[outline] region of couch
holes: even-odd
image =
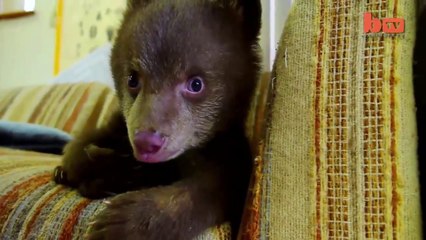
[[[256,154],[250,188],[240,234],[240,239],[408,239],[413,240],[422,239],[420,196],[416,153],[417,145],[414,97],[412,79],[412,59],[415,34],[415,3],[409,0],[390,1],[382,0],[360,1],[312,0],[297,0],[293,4],[282,35],[271,77],[263,77],[259,84],[246,127]],[[91,201],[80,197],[75,191],[53,184],[51,180],[52,170],[60,161],[61,156],[0,148],[0,235],[2,239],[81,239],[87,230],[89,222],[104,206],[101,200]],[[95,83],[81,83],[19,88],[0,92],[0,119],[41,124],[57,128],[74,135],[87,129],[100,127],[117,103],[112,89]],[[381,33],[364,33],[363,18],[365,11],[380,19],[398,17],[404,18],[405,32],[398,35],[388,35]],[[226,224],[208,230],[198,239],[229,239],[230,227]]]

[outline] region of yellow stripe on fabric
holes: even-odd
[[[61,164],[59,158],[45,159],[42,160],[44,161],[25,160],[24,161],[22,157],[17,157],[14,160],[11,156],[10,160],[16,162],[12,162],[5,160],[7,159],[0,159],[0,178],[2,178],[3,174],[16,170],[20,169],[24,170],[29,169],[33,167],[45,166],[46,168],[43,168],[43,170],[53,171],[54,167]]]
[[[40,115],[38,123],[48,126],[54,127],[60,129],[57,118],[60,116],[61,109],[63,104],[62,98],[68,87],[69,86],[60,84],[61,85],[55,85],[51,89],[48,96],[42,104],[43,104],[43,109],[46,110],[42,112],[45,114]]]
[[[42,240],[47,239],[52,239],[56,237],[60,236],[62,229],[63,224],[66,219],[69,215],[67,214],[60,214],[63,212],[70,212],[73,207],[81,201],[81,197],[79,195],[76,191],[69,191],[64,195],[54,201],[52,207],[43,224],[41,229],[37,231],[41,233],[36,239]]]
[[[16,98],[19,93],[22,89],[23,88],[15,88],[13,89],[0,91],[0,118],[4,118],[3,117],[5,113],[8,109],[9,107]]]
[[[45,92],[50,89],[43,87],[32,87],[24,88],[15,99],[11,104],[6,112],[3,117],[3,119],[20,122],[28,122],[31,116],[33,111],[42,97],[43,97]]]
[[[96,127],[96,124],[100,114],[101,110],[105,103],[105,97],[111,93],[111,89],[105,85],[98,84],[93,82],[90,89],[84,97],[86,98],[82,100],[81,105],[78,110],[79,116],[75,121],[71,129],[71,133],[75,135],[85,131],[88,129],[92,129]]]
[[[49,86],[50,90],[49,96],[47,96],[44,100],[43,104],[43,108],[40,109],[40,112],[36,118],[36,122],[39,124],[47,126],[51,126],[48,123],[47,119],[49,118],[49,114],[51,113],[51,109],[56,107],[58,103],[55,101],[55,97],[59,94],[58,93],[56,90],[56,86]]]
[[[83,116],[87,116],[87,118],[86,119],[80,118],[77,120],[75,126],[74,124],[73,132],[77,131],[81,131],[84,132],[91,129],[96,128],[97,121],[99,118],[99,116],[105,101],[105,97],[108,96],[109,90],[110,89],[102,89],[104,90],[98,94],[100,95],[95,98],[92,97],[87,100],[85,108],[80,111]]]
[[[89,223],[82,221],[80,221],[82,218],[83,211],[88,208],[91,203],[95,203],[91,201],[91,200],[83,198],[77,196],[78,200],[74,205],[70,207],[69,213],[65,220],[64,219],[63,224],[61,227],[61,231],[60,238],[66,240],[64,239],[69,240],[73,239],[73,236],[81,236],[86,233],[87,228],[88,230],[87,224]],[[81,224],[84,223],[84,225]]]
[[[57,123],[60,128],[61,129],[65,131],[68,120],[75,108],[77,102],[81,95],[84,91],[78,86],[80,85],[68,85],[67,88],[67,93],[60,105],[57,107],[59,112],[60,112],[60,117],[57,121]],[[82,84],[83,86],[87,86],[86,84]]]
[[[21,229],[22,229],[17,237],[17,239],[28,239],[28,234],[29,236],[32,232],[34,226],[32,225],[36,224],[37,220],[38,219],[45,208],[50,205],[52,200],[61,196],[61,194],[59,194],[65,190],[65,188],[59,185],[52,188],[36,201],[34,202],[32,207],[30,211],[28,212],[28,216],[23,224]]]
[[[60,93],[59,96],[63,96],[58,100],[62,104],[58,105],[58,109],[54,120],[56,124],[57,128],[62,129],[63,131],[66,119],[64,116],[69,110],[66,106],[71,99],[69,97],[71,90],[71,86],[69,85],[65,86],[61,86],[61,88],[57,90],[61,92]]]
[[[79,84],[75,85],[76,84],[61,84],[60,88],[69,89],[69,93],[66,98],[61,101],[61,97],[63,97],[59,91],[54,92],[46,104],[47,105],[42,114],[42,117],[39,122],[44,125],[56,125],[60,130],[65,130],[63,122],[68,118],[69,112],[74,110],[74,103],[81,93],[80,94],[78,88]],[[55,122],[51,116],[56,114],[61,112],[60,116],[61,120]]]
[[[10,191],[5,192],[5,194],[0,197],[0,227],[2,233],[7,222],[11,215],[10,215],[16,207],[20,200],[25,198],[32,191],[45,184],[49,182],[50,176],[45,174],[40,175],[36,175],[26,179],[26,180],[14,185]]]
[[[43,97],[46,91],[50,90],[39,86],[35,87],[27,87],[22,89],[13,102],[9,107],[4,117],[6,119],[12,121],[25,122],[29,122],[34,110]]]
[[[44,98],[42,103],[39,103],[43,105],[43,107],[39,109],[39,111],[35,117],[34,121],[39,124],[43,124],[44,118],[45,120],[47,110],[48,110],[51,105],[51,102],[52,94],[54,94],[54,93],[51,86],[46,86],[44,87],[49,88],[50,92],[48,97]]]
[[[37,173],[53,171],[53,169],[56,165],[60,164],[61,157],[57,155],[49,154],[38,153],[34,152],[17,150],[4,148],[0,148],[0,193],[4,193],[6,188],[16,184]]]
[[[64,112],[65,114],[68,110],[69,111],[64,105],[73,100],[67,97],[71,87],[72,86],[68,84],[64,85],[60,84],[62,85],[58,85],[58,87],[55,92],[49,100],[50,104],[49,111],[45,113],[48,117],[44,120],[44,123],[49,125],[51,126],[55,126],[60,129],[63,129],[63,124],[61,124],[62,119],[64,118]]]
[[[49,165],[47,164],[45,165],[36,166],[30,167],[25,167],[13,169],[5,173],[0,176],[0,189],[2,193],[2,194],[8,191],[21,182],[26,180],[28,177],[43,173],[44,174],[48,173],[51,171],[53,174],[53,169],[58,164],[53,164]]]
[[[110,93],[112,94],[108,94],[105,98],[103,107],[101,111],[97,122],[96,125],[97,128],[101,127],[102,125],[106,123],[107,119],[111,116],[111,113],[119,107],[117,98],[113,92]]]
[[[44,164],[50,162],[59,161],[60,158],[61,160],[61,156],[57,155],[38,155],[33,153],[35,152],[29,152],[29,154],[35,154],[33,155],[17,155],[19,154],[13,155],[4,154],[6,155],[0,155],[0,165],[2,168],[7,166],[8,165],[14,166],[19,164],[21,162],[25,162],[25,164],[28,164],[32,162],[39,164]],[[0,172],[4,171],[0,168]]]
[[[1,173],[4,169],[3,168],[9,165],[14,166],[18,166],[22,161],[24,165],[29,164],[33,162],[39,165],[45,164],[51,162],[59,161],[62,157],[58,155],[35,155],[37,154],[25,156],[27,155],[9,155],[5,154],[7,155],[0,155],[0,165],[2,167],[0,170]],[[29,152],[30,154],[34,152]]]
[[[33,156],[31,157],[38,156],[58,156],[54,154],[53,154],[37,152],[28,151],[16,149],[3,147],[0,147],[0,157],[3,155],[14,155],[29,156]]]
[[[63,96],[61,91],[57,91],[58,88],[55,88],[48,99],[46,99],[46,105],[45,110],[42,115],[39,122],[40,124],[48,126],[55,127],[58,125],[56,121],[54,116],[60,112],[62,103],[60,100],[62,96]],[[66,88],[68,86],[66,85],[60,85],[59,88],[62,87]]]
[[[52,88],[48,87],[51,88],[47,90],[44,95],[39,101],[37,105],[33,110],[31,116],[29,120],[29,122],[34,123],[38,123],[37,119],[39,118],[41,110],[46,107],[46,104],[47,100],[51,95],[55,88],[53,86]]]
[[[90,94],[89,90],[91,89],[89,88],[85,88],[84,90],[82,89],[77,93],[81,93],[80,94],[76,99],[76,100],[73,104],[72,110],[70,109],[66,122],[64,126],[64,130],[74,135],[77,135],[78,129],[76,133],[75,128],[74,128],[78,119],[84,119],[86,118],[86,114],[84,111],[86,103],[88,100]]]

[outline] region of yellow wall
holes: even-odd
[[[0,89],[20,86],[49,83],[54,76],[55,28],[55,20],[56,0],[41,0],[36,2],[36,15],[6,20],[0,20]],[[90,11],[82,17],[76,13],[95,4],[97,10],[107,7],[113,9],[123,0],[81,0],[79,1],[63,1],[68,10],[65,14],[73,14],[81,17],[68,17],[69,21],[65,22],[68,31],[62,33],[60,70],[64,70],[102,42],[107,42],[106,38],[105,29],[111,25],[114,26],[119,18],[105,15],[102,22],[96,19],[97,11]],[[275,0],[275,9],[271,11],[271,0],[262,0],[263,10],[261,39],[262,55],[266,72],[271,69],[275,53],[277,40],[281,34],[281,30],[292,0]],[[98,35],[93,39],[87,37],[89,29],[92,25],[97,25]],[[83,35],[80,34],[79,21],[84,22]],[[82,47],[76,51],[75,44]],[[272,24],[271,20],[277,23]],[[114,15],[118,12],[114,10]],[[274,17],[270,18],[271,13]]]
[[[42,84],[50,81],[53,76],[53,67],[55,39],[55,34],[54,17],[56,4],[56,0],[42,0],[36,2],[35,15],[13,19],[4,19],[0,20],[0,89],[26,85]]]

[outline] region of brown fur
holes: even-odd
[[[129,2],[111,57],[111,66],[121,107],[104,128],[80,136],[66,147],[62,166],[56,169],[54,181],[77,188],[82,195],[93,198],[123,193],[113,198],[108,206],[96,219],[89,239],[117,239],[122,236],[128,239],[191,239],[209,227],[230,220],[236,235],[245,199],[252,161],[249,146],[244,134],[244,122],[259,70],[259,63],[257,39],[260,26],[260,5],[258,0],[134,0]],[[136,161],[135,131],[159,131],[168,139],[162,151],[178,152],[177,157],[169,157],[162,162],[152,164]],[[205,91],[196,99],[189,99],[181,95],[178,88],[194,75],[201,76],[205,84]],[[127,84],[132,75],[141,85],[136,88],[129,88]]]

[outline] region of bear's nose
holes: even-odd
[[[164,138],[160,133],[153,131],[137,131],[135,135],[134,140],[134,144],[140,154],[151,154],[156,153],[160,150],[164,143]]]

